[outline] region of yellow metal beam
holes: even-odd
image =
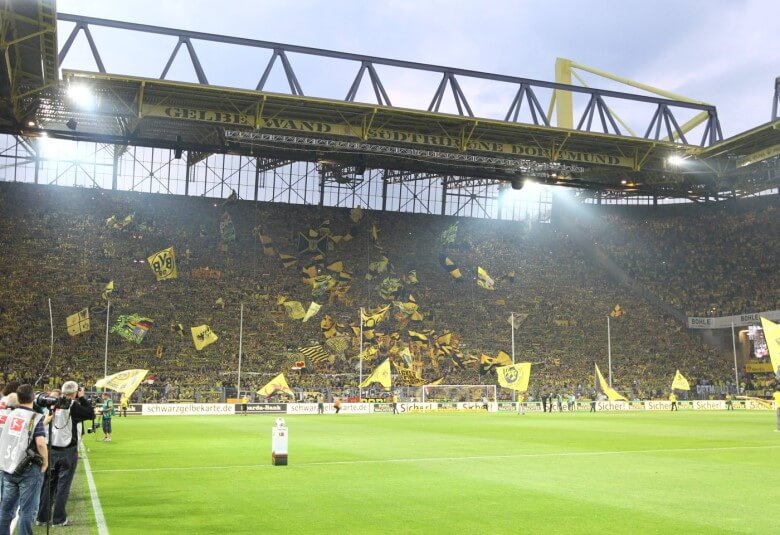
[[[573,112],[573,101],[571,91],[554,90],[553,98],[557,107],[557,127],[570,129],[574,129]],[[555,65],[555,82],[570,85],[572,84],[571,74],[573,62],[565,58],[557,58]]]

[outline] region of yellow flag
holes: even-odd
[[[75,336],[79,334],[90,330],[89,311],[88,307],[83,309],[83,310],[71,315],[66,318],[67,329],[69,336]]]
[[[387,305],[385,306],[370,310],[360,310],[361,318],[364,323],[371,321],[377,323],[385,319],[389,310],[391,305]]]
[[[683,390],[690,390],[689,381],[681,374],[679,370],[677,370],[671,387],[672,389]]]
[[[114,282],[115,281],[111,280],[106,285],[102,294],[103,299],[108,299],[108,296],[113,292],[114,288]]]
[[[96,389],[107,388],[122,393],[124,396],[129,398],[144,378],[149,371],[145,369],[128,369],[103,378],[97,381],[95,385]]]
[[[192,337],[196,350],[200,351],[205,347],[217,341],[219,337],[210,329],[209,325],[203,325],[191,328]]]
[[[177,279],[177,271],[175,255],[173,247],[168,248],[160,251],[148,257],[147,260],[158,281],[173,279]]]
[[[511,365],[512,361],[511,356],[506,353],[500,350],[498,354],[493,360],[494,365],[507,366]]]
[[[494,281],[489,275],[483,268],[478,266],[477,269],[477,284],[481,287],[490,290],[494,290]]]
[[[597,365],[595,366],[598,379],[601,389],[607,397],[609,401],[615,401],[619,400],[626,401],[628,400],[608,385]]]
[[[304,316],[301,322],[307,322],[311,318],[316,315],[319,310],[321,309],[321,305],[314,302],[311,302],[309,307]]]
[[[290,388],[283,373],[280,373],[259,390],[256,392],[263,397],[268,397],[278,390],[294,396],[294,392]]]
[[[780,374],[780,325],[765,318],[761,317],[761,322],[772,365],[773,373]]]
[[[305,317],[306,312],[303,308],[302,304],[298,301],[286,301],[282,304],[285,308],[288,317],[295,320],[299,320]]]
[[[360,385],[361,388],[365,387],[375,382],[380,383],[384,388],[389,389],[391,386],[391,375],[390,360],[388,358],[379,365],[370,376],[363,381]]]
[[[529,382],[531,366],[530,361],[509,366],[497,367],[496,371],[499,384],[503,387],[522,392],[527,391]]]

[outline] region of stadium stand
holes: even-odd
[[[238,356],[239,304],[244,303],[243,386],[254,391],[282,369],[297,393],[324,389],[341,394],[357,387],[358,309],[375,310],[390,303],[416,303],[421,320],[394,305],[374,328],[380,351],[362,362],[367,371],[389,356],[401,365],[411,331],[423,333],[430,342],[410,345],[412,359],[427,381],[440,377],[450,384],[496,383],[493,373],[482,373],[499,351],[511,352],[509,314],[522,314],[516,333],[516,361],[534,361],[531,396],[544,391],[592,393],[594,360],[606,369],[606,316],[620,308],[611,320],[613,374],[616,387],[631,398],[661,397],[677,367],[695,384],[725,385],[733,375],[733,365],[654,301],[643,298],[644,291],[684,313],[727,313],[778,308],[777,281],[777,237],[766,232],[775,218],[777,199],[758,199],[702,209],[688,207],[652,213],[607,211],[583,224],[580,234],[569,233],[564,225],[489,221],[447,217],[247,202],[0,182],[0,269],[5,283],[0,287],[3,379],[35,379],[44,369],[55,370],[59,377],[44,377],[53,385],[64,375],[89,383],[102,376],[106,301],[101,294],[112,280],[110,325],[121,315],[137,314],[155,321],[140,345],[109,335],[109,370],[148,368],[155,380],[137,393],[146,401],[183,399],[217,402],[227,385],[234,385]],[[170,246],[176,250],[179,278],[157,282],[146,258]],[[620,265],[641,291],[616,282],[615,276],[594,260],[593,247],[600,248]],[[307,306],[313,300],[323,306],[307,323],[289,318],[281,298]],[[89,306],[91,325],[89,332],[69,337],[65,317]],[[194,349],[189,327],[207,324],[220,339],[199,352]],[[322,345],[329,358],[317,362],[303,356],[298,347]],[[339,345],[324,337],[326,314],[344,336]],[[49,368],[49,297],[53,306],[54,356]],[[495,281],[493,291],[477,284],[479,266]],[[460,280],[442,266],[445,256],[460,270]],[[434,347],[438,336],[453,333],[443,349]],[[317,288],[328,284],[327,274],[338,284],[328,291]],[[302,371],[289,371],[295,361],[307,363]],[[225,213],[234,225],[234,240]]]

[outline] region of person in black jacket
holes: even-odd
[[[38,524],[48,523],[53,503],[53,514],[51,518],[52,526],[64,526],[68,524],[66,507],[71,485],[78,464],[78,444],[82,434],[82,422],[95,419],[94,407],[84,397],[84,389],[73,381],[68,381],[63,384],[62,395],[71,401],[68,407],[63,406],[55,410],[49,437],[50,455],[50,470],[41,499],[37,519]]]

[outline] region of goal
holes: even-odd
[[[496,385],[426,385],[422,387],[422,402],[480,402],[485,399],[491,403],[497,403],[497,390]]]

